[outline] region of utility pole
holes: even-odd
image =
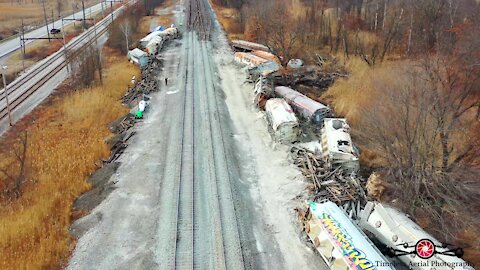
[[[22,71],[26,70],[25,69],[25,54],[24,33],[24,21],[22,16],[21,23],[22,21],[21,32],[21,36],[20,43],[22,55]]]
[[[83,29],[86,30],[86,25],[85,10],[84,1],[82,0],[82,4],[83,16],[83,20],[82,25],[83,23]]]
[[[7,87],[5,75],[5,70],[9,67],[5,66],[2,66],[2,75],[4,87],[4,92],[6,101],[6,105],[9,121],[9,125],[12,126],[12,124],[11,113],[9,104]]]
[[[47,17],[46,13],[45,4],[45,0],[43,0],[42,3],[44,15],[45,23],[47,31],[48,39],[50,43],[50,32],[49,30]]]
[[[76,27],[75,22],[75,5],[76,4],[72,3],[72,13],[73,23],[74,27]]]
[[[55,27],[54,23],[55,23],[54,11],[52,8],[52,28],[55,29]]]
[[[64,27],[64,23],[63,16],[61,18],[62,25],[61,32],[62,32],[63,44],[65,59],[67,68],[67,72],[70,73],[69,63],[67,51],[65,37]]]

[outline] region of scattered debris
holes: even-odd
[[[287,64],[287,67],[295,69],[298,68],[302,67],[304,63],[303,60],[299,59],[290,59]]]
[[[136,105],[140,99],[143,99],[143,96],[155,91],[157,91],[158,87],[157,72],[160,65],[159,61],[155,60],[150,62],[142,71],[142,77],[140,81],[133,87],[128,90],[122,99],[122,103],[131,107],[136,106]]]
[[[327,72],[316,66],[310,66],[303,66],[295,69],[291,69],[287,72],[279,73],[272,74],[276,85],[288,85],[292,86],[297,85],[314,86],[323,89],[325,89],[332,85],[337,78],[343,77],[347,77],[348,74],[340,72]]]
[[[291,149],[291,155],[293,159],[293,163],[297,166],[305,177],[312,182],[314,189],[314,201],[322,201],[327,199],[339,205],[344,205],[345,203],[352,202],[366,201],[366,193],[365,195],[363,180],[354,174],[346,174],[340,167],[333,170],[329,167],[321,155],[303,147],[295,144]]]

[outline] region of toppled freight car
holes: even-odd
[[[441,243],[426,232],[404,214],[389,206],[378,202],[368,202],[365,206],[359,217],[359,226],[366,231],[370,232],[380,242],[387,247],[387,252],[394,256],[396,256],[413,270],[425,270],[436,269],[441,270],[462,269],[473,270],[474,268],[462,259],[463,251],[457,248],[451,248]]]
[[[261,64],[268,62],[269,60],[259,57],[250,53],[238,52],[237,51],[234,55],[234,59],[239,63],[244,64],[250,67],[255,67]]]
[[[291,108],[285,100],[278,98],[272,98],[267,101],[265,107],[268,122],[275,140],[282,143],[290,143],[296,140],[299,133],[299,125],[296,117]]]
[[[329,107],[319,102],[315,101],[300,93],[290,88],[283,86],[275,87],[274,91],[277,96],[284,98],[301,117],[312,122],[314,124],[320,126],[323,124],[323,119],[331,115],[331,111]]]
[[[137,48],[134,49],[128,52],[127,56],[128,60],[139,65],[139,66],[143,68],[143,67],[147,66],[150,60],[150,59],[147,53]]]
[[[386,270],[392,269],[391,264],[360,229],[347,216],[337,205],[329,201],[321,203],[310,202],[306,204],[306,210],[301,209],[297,209],[303,230],[329,268],[335,270],[379,269]]]
[[[139,48],[142,49],[146,48],[147,44],[156,36],[161,37],[163,41],[176,38],[178,37],[179,33],[178,29],[175,27],[171,27],[161,31],[155,31],[149,34],[143,38],[139,41]]]
[[[158,54],[158,53],[161,49],[164,41],[162,37],[158,36],[155,36],[148,42],[145,48],[146,52],[151,56],[154,56]]]
[[[270,51],[268,50],[270,49],[266,46],[262,44],[251,42],[243,40],[233,40],[232,42],[232,46],[235,51],[246,52],[250,52],[256,50]]]
[[[269,78],[262,76],[260,76],[257,80],[254,87],[254,98],[253,102],[258,108],[263,109],[264,109],[266,101],[273,96],[273,82]]]
[[[260,64],[253,67],[248,68],[248,79],[252,81],[258,80],[257,79],[261,76],[267,76],[281,69],[280,65],[273,61],[269,61]]]
[[[345,119],[339,118],[325,118],[323,127],[321,133],[322,157],[332,169],[341,167],[344,172],[348,173],[357,172],[360,168],[358,154],[353,145],[350,134],[350,128]]]

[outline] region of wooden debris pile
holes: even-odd
[[[342,205],[348,202],[360,201],[366,199],[366,196],[363,188],[361,179],[357,176],[344,174],[340,167],[333,170],[332,171],[319,154],[314,153],[307,149],[295,146],[291,147],[291,155],[295,165],[299,167],[305,177],[313,183],[314,199],[316,201],[322,201],[327,199],[339,205]]]
[[[297,85],[314,86],[318,88],[323,89],[327,88],[332,85],[337,78],[341,77],[345,77],[348,75],[338,72],[326,72],[315,66],[307,66],[291,70],[285,74],[273,76],[275,85],[291,85],[289,86]]]
[[[142,77],[140,81],[127,91],[122,99],[122,103],[130,107],[137,106],[137,101],[143,97],[143,95],[147,95],[150,93],[158,90],[158,85],[157,74],[159,63],[158,61],[153,61],[146,66],[142,71]]]
[[[128,145],[128,141],[136,132],[130,129],[135,125],[135,119],[133,115],[129,113],[110,124],[110,129],[115,135],[106,141],[109,146],[111,150],[111,154],[109,158],[103,161],[106,163],[111,163],[118,159]]]

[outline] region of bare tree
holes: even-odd
[[[0,172],[7,178],[7,186],[5,190],[3,190],[3,195],[9,198],[13,198],[18,199],[22,194],[22,190],[23,186],[26,181],[27,169],[27,155],[28,141],[27,132],[24,132],[19,138],[19,142],[15,145],[13,150],[14,160],[5,168],[0,168]]]
[[[300,24],[294,20],[292,16],[284,5],[280,5],[275,2],[262,3],[262,6],[257,10],[258,14],[258,24],[260,31],[260,41],[265,42],[281,59],[283,65],[286,65],[289,59],[294,56],[300,47],[301,35],[304,31],[302,31],[304,25]]]
[[[55,5],[57,12],[58,15],[61,16],[62,8],[63,10],[64,1],[62,0],[56,0]]]
[[[129,39],[132,31],[131,26],[130,20],[126,19],[120,23],[120,28],[124,36],[126,44],[126,51],[130,50],[129,49]]]
[[[74,72],[72,72],[72,77],[74,81],[74,85],[81,87],[89,87],[95,84],[97,77],[101,84],[103,81],[103,68],[100,50],[96,46],[90,45],[85,48],[82,48],[76,51],[71,52],[71,55],[73,55],[72,64]]]

